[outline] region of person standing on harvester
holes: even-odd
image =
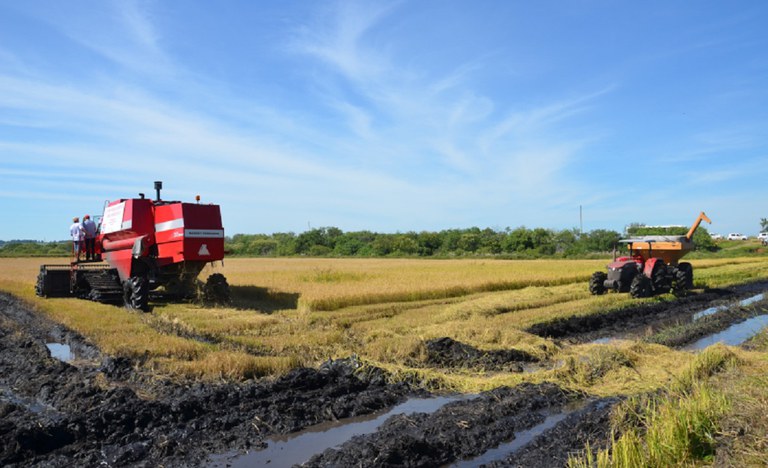
[[[95,240],[97,228],[96,224],[92,219],[91,221],[90,215],[86,214],[83,219],[82,226],[84,233],[85,244],[86,260],[95,260],[95,256],[94,252],[95,248]]]
[[[73,223],[70,227],[70,234],[73,241],[73,249],[75,260],[79,262],[80,260],[80,251],[82,242],[84,238],[84,231],[79,221],[79,217],[73,217]]]

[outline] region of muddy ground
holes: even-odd
[[[768,281],[760,281],[723,289],[709,289],[670,301],[661,301],[585,316],[575,316],[539,323],[531,327],[526,331],[540,336],[554,339],[564,344],[584,343],[607,338],[642,339],[671,346],[680,347],[702,336],[716,332],[750,315],[750,311],[725,311],[692,326],[693,317],[696,313],[713,306],[731,303],[768,291]],[[673,328],[679,328],[673,336],[664,336],[661,332]]]
[[[431,414],[417,413],[392,417],[374,434],[354,437],[339,447],[326,450],[303,465],[309,467],[350,466],[383,466],[432,467],[464,462],[474,467],[483,462],[477,457],[502,444],[514,441],[517,436],[533,429],[531,441],[505,458],[491,463],[503,466],[516,465],[519,456],[526,466],[564,466],[569,454],[579,452],[587,441],[596,447],[606,446],[610,424],[605,424],[610,409],[617,400],[603,400],[584,404],[586,396],[565,390],[551,383],[535,384],[524,383],[514,388],[500,387],[469,400],[450,403]],[[550,415],[562,414],[567,411],[570,417],[548,430],[536,431]],[[566,406],[581,401],[581,410],[571,412]],[[551,445],[558,445],[557,454],[551,451]]]
[[[356,371],[360,363],[350,359],[329,362],[317,369],[298,369],[274,381],[237,384],[182,384],[152,381],[134,370],[132,363],[103,356],[72,332],[62,331],[68,343],[88,349],[89,362],[76,362],[77,367],[51,357],[45,343],[51,340],[50,332],[60,328],[38,317],[18,301],[6,295],[0,295],[0,466],[186,466],[203,464],[207,454],[258,448],[268,435],[293,432],[320,422],[365,414],[396,404],[415,392],[404,384],[388,385],[381,370]]]
[[[536,357],[524,351],[512,349],[494,350],[480,350],[472,346],[459,342],[448,337],[443,337],[429,340],[425,343],[426,353],[426,359],[425,363],[431,367],[450,368],[480,368],[485,370],[515,372],[522,372],[525,364],[539,361]]]
[[[300,368],[276,379],[235,383],[172,382],[143,374],[140,363],[106,356],[76,333],[41,317],[13,297],[0,293],[0,466],[204,466],[212,463],[209,455],[227,454],[227,460],[237,460],[237,453],[262,450],[275,434],[295,434],[323,422],[373,414],[392,407],[414,395],[425,396],[425,392],[404,384],[389,384],[382,370],[363,366],[355,359],[332,360],[315,369]],[[549,383],[505,387],[450,403],[430,413],[410,413],[391,416],[372,433],[358,436],[316,454],[308,453],[306,466],[435,466],[457,464],[499,466],[563,466],[569,454],[577,453],[588,441],[592,447],[603,447],[610,438],[608,416],[616,401],[574,393]],[[768,289],[768,281],[722,290],[708,290],[673,302],[659,302],[587,318],[573,318],[534,326],[529,331],[558,339],[562,344],[577,343],[693,314],[721,302],[741,299]],[[519,365],[536,361],[532,356],[515,350],[481,351],[446,337],[425,342],[427,366],[516,371]],[[45,343],[68,343],[77,359],[68,364],[52,357]]]

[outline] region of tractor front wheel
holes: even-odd
[[[655,294],[664,294],[669,292],[671,287],[671,280],[667,273],[668,266],[661,261],[658,261],[654,267],[652,272],[651,279],[652,287]]]
[[[591,276],[589,283],[589,291],[594,295],[603,295],[606,291],[605,285],[604,283],[607,278],[607,274],[601,271],[597,271]]]
[[[145,311],[149,310],[148,300],[149,296],[149,286],[147,278],[142,276],[134,276],[125,281],[123,286],[124,298],[124,302],[126,307],[137,310]]]
[[[652,288],[651,281],[645,274],[639,273],[634,277],[630,286],[630,295],[634,298],[641,298],[650,297],[652,292]]]

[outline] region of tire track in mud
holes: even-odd
[[[483,393],[478,398],[450,403],[431,414],[421,413],[398,415],[389,418],[376,433],[354,437],[336,449],[329,449],[313,457],[302,466],[311,467],[340,466],[396,466],[425,467],[442,466],[464,458],[475,457],[504,442],[514,439],[516,433],[535,426],[545,420],[548,414],[560,412],[567,403],[583,398],[583,395],[563,389],[552,383],[533,384],[524,383],[514,388],[502,387]]]
[[[491,461],[480,466],[496,468],[518,467],[557,468],[566,466],[569,456],[581,453],[587,444],[594,450],[607,448],[611,440],[611,413],[616,405],[622,400],[618,398],[605,398],[589,402],[583,407],[568,415],[551,429],[546,430],[514,452],[499,460]]]
[[[713,304],[725,299],[734,300],[743,298],[768,290],[768,281],[759,281],[723,289],[708,289],[701,293],[694,294],[671,301],[648,303],[630,307],[587,315],[566,317],[536,324],[524,331],[546,338],[565,340],[573,344],[589,342],[601,338],[611,337],[636,334],[646,326],[657,324],[671,324],[677,321],[690,320],[693,315]]]
[[[363,367],[353,359],[329,361],[318,369],[297,369],[275,380],[232,383],[176,382],[144,380],[130,367],[124,368],[106,355],[100,368],[73,366],[53,358],[38,335],[45,335],[46,330],[38,327],[34,313],[10,296],[0,294],[0,390],[0,466],[94,466],[103,464],[113,466],[185,466],[202,464],[207,454],[260,447],[265,436],[292,432],[321,422],[366,414],[395,405],[414,392],[404,384],[389,385],[382,370]],[[156,397],[151,400],[139,396],[135,390],[126,386],[115,386],[109,380],[110,366],[121,369],[121,376],[144,385],[142,394],[154,393]]]

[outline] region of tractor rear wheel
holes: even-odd
[[[651,281],[645,274],[639,273],[634,277],[630,286],[630,295],[635,298],[641,298],[650,297],[652,292],[652,288]]]
[[[686,262],[683,262],[678,265],[674,272],[674,277],[673,292],[678,296],[686,294],[688,290],[693,289],[693,270],[691,264]]]
[[[202,289],[203,299],[206,302],[216,304],[225,304],[230,302],[230,289],[225,276],[219,273],[214,273],[209,276]]]
[[[147,278],[143,276],[134,276],[125,281],[123,286],[125,306],[132,309],[144,311],[148,311],[149,309],[148,301],[149,297],[149,284]]]
[[[604,283],[607,278],[607,274],[601,271],[597,271],[591,276],[589,283],[589,289],[592,295],[601,295],[605,293],[606,289]]]

